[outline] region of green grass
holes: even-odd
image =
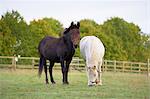
[[[103,73],[102,80],[103,78],[103,84],[102,86],[88,87],[87,84],[87,79],[86,74],[85,72],[71,71],[69,73],[69,80],[70,84],[68,85],[63,85],[62,82],[62,75],[60,70],[54,70],[54,78],[56,82],[55,86],[51,84],[46,85],[45,82],[44,77],[45,77],[44,73],[43,73],[41,78],[39,79],[37,75],[37,70],[19,70],[13,71],[4,69],[0,69],[0,99],[150,99],[150,83],[149,78],[145,75],[141,74],[127,73],[121,73],[107,72]]]

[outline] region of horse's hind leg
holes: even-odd
[[[48,82],[47,69],[46,60],[44,60],[44,68],[46,79],[45,77],[46,83],[46,84],[50,83]]]
[[[42,73],[43,67],[44,63],[43,65],[44,60],[43,56],[40,57],[39,66],[39,72],[38,73],[40,78]]]
[[[66,73],[66,65],[64,64],[64,60],[61,56],[60,60],[62,73],[63,75],[63,84],[67,84],[66,79],[66,75],[65,77]]]
[[[51,61],[50,63],[49,70],[50,77],[52,84],[55,84],[55,81],[54,81],[52,72],[53,70],[52,71],[54,64],[55,63]]]

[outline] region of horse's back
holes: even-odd
[[[48,57],[52,56],[56,56],[56,51],[57,47],[60,42],[60,38],[56,38],[48,36],[44,37],[46,38],[43,38],[39,44],[39,45],[38,49],[40,54],[46,57],[47,55],[47,57],[50,56]]]
[[[100,39],[94,36],[86,36],[82,38],[80,42],[80,50],[83,57],[83,58],[87,59],[85,58],[91,58],[93,55],[94,57],[93,58],[98,59],[102,58],[104,55],[105,50],[104,47],[103,43],[100,41]]]

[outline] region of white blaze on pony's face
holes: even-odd
[[[89,87],[91,85],[95,85],[97,80],[98,74],[96,67],[97,66],[91,66],[93,67],[89,67],[87,68],[88,82]]]

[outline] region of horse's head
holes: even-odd
[[[80,31],[79,30],[80,24],[78,21],[77,24],[74,24],[72,21],[71,24],[69,28],[66,28],[66,29],[63,34],[66,35],[70,35],[71,39],[72,42],[75,48],[76,48],[79,43],[80,39]]]

